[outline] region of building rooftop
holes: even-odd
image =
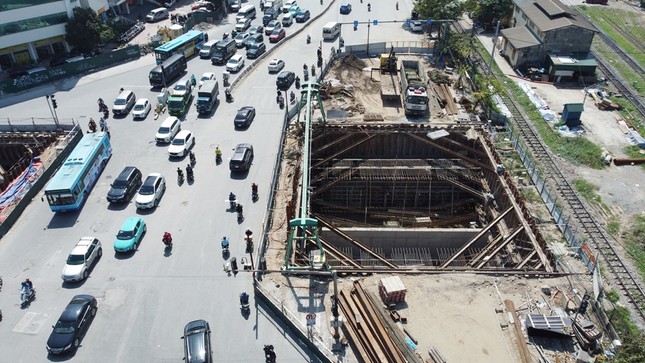
[[[581,27],[595,32],[597,29],[579,15],[575,14],[569,7],[556,0],[513,0],[514,2],[541,31],[546,31],[571,26]]]
[[[541,41],[536,38],[525,26],[518,26],[520,27],[509,28],[501,30],[502,36],[508,40],[515,49],[521,49],[540,45]]]

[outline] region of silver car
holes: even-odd
[[[63,269],[61,276],[64,281],[78,281],[86,279],[89,275],[89,270],[94,263],[102,256],[102,247],[100,241],[94,237],[82,237],[70,253],[66,261],[65,267]]]

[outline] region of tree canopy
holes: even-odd
[[[66,40],[71,47],[83,52],[91,51],[96,48],[98,44],[108,41],[115,36],[111,27],[101,22],[101,20],[93,9],[77,7],[73,9],[73,18],[69,20],[66,26]]]
[[[464,3],[451,0],[420,0],[415,6],[415,11],[417,11],[422,19],[447,20],[456,20],[461,17],[464,11]]]
[[[499,20],[504,24],[507,24],[512,14],[513,4],[512,0],[469,0],[466,7],[472,11],[472,18],[480,22],[485,27],[494,23]]]

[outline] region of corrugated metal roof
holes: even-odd
[[[534,36],[524,25],[519,27],[509,28],[501,30],[502,36],[508,40],[515,49],[521,49],[539,45],[541,44],[541,41]]]
[[[537,27],[543,32],[555,29],[562,28],[569,26],[575,26],[587,29],[595,32],[598,30],[594,26],[576,14],[568,7],[556,0],[513,0],[516,6],[518,6]],[[554,14],[549,16],[549,13]]]

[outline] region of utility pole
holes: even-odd
[[[491,54],[487,75],[490,76],[492,72],[492,65],[494,58],[498,37],[499,30],[500,26],[500,22],[498,19],[496,29],[495,36],[493,39],[493,46]]]

